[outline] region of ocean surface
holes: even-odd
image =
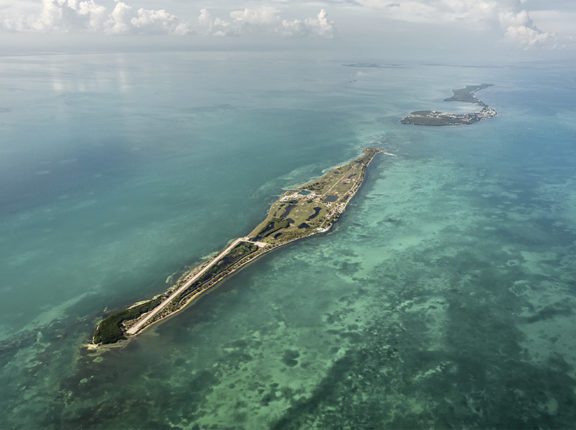
[[[367,59],[381,67],[351,67],[362,58],[286,54],[208,52],[194,53],[0,56],[0,429],[399,429],[574,428],[576,415],[576,82],[573,64],[528,63],[490,66],[450,63],[426,64]],[[120,348],[100,354],[83,349],[102,314],[165,290],[167,281],[251,229],[280,192],[354,156],[367,145],[380,145],[397,156],[383,156],[371,167],[367,181],[333,231],[276,251],[233,277],[184,312]],[[409,111],[432,109],[466,112],[471,106],[441,101],[455,88],[485,82],[495,84],[478,95],[499,112],[498,118],[463,127],[420,127],[400,125],[400,119]]]

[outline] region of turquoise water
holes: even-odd
[[[530,64],[495,67],[405,64],[400,68],[365,69],[342,66],[358,59],[222,53],[66,55],[6,57],[0,59],[0,351],[0,427],[57,429],[394,428],[568,428],[576,421],[576,341],[572,338],[576,304],[576,122],[574,69],[568,65]],[[370,170],[367,182],[334,231],[275,252],[241,272],[185,312],[121,348],[99,355],[82,349],[104,308],[115,309],[163,290],[167,278],[249,231],[284,187],[300,183],[353,156],[369,144],[381,144],[398,157],[383,157]],[[460,128],[417,128],[398,124],[404,113],[417,109],[466,110],[466,106],[442,104],[450,89],[480,82],[496,84],[479,96],[501,113],[496,119]]]

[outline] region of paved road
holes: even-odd
[[[127,335],[135,335],[149,322],[178,296],[187,289],[211,268],[230,252],[235,246],[242,242],[252,243],[261,248],[269,246],[266,242],[252,241],[247,237],[242,237],[235,240],[212,260],[212,261],[175,291],[140,321],[127,330]],[[341,175],[343,176],[327,190],[321,197],[327,194],[345,178],[345,175]],[[369,164],[375,156],[373,156],[368,163]],[[393,154],[385,153],[388,155],[395,155]]]
[[[326,195],[330,192],[344,179],[345,175],[346,174],[343,174],[338,181],[333,184],[330,188],[323,193],[320,197],[322,197]]]
[[[132,335],[136,334],[139,330],[160,312],[174,299],[188,288],[212,267],[217,263],[237,245],[242,242],[250,242],[247,237],[243,237],[237,239],[233,242],[219,254],[206,266],[199,272],[191,278],[155,308],[144,318],[127,330],[127,334]],[[254,243],[261,247],[262,243]]]

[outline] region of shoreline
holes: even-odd
[[[222,251],[213,253],[214,257],[201,263],[182,275],[172,287],[150,299],[137,302],[99,322],[91,343],[86,345],[87,350],[94,351],[114,347],[120,347],[149,328],[174,317],[243,269],[275,250],[290,245],[295,242],[329,232],[339,219],[365,182],[367,170],[378,154],[395,155],[377,148],[368,148],[363,151],[363,155],[329,169],[322,177],[303,184],[285,193],[271,205],[264,220],[248,235],[230,241]],[[320,204],[324,201],[324,207],[314,207],[315,214],[308,216],[308,220],[315,218],[324,210],[324,216],[315,221],[317,227],[307,230],[310,226],[304,223],[298,226],[299,230],[305,224],[304,231],[297,230],[290,221],[295,221],[290,218],[280,221],[275,215],[281,207],[286,215],[295,207],[306,207]],[[100,335],[110,329],[121,332],[108,340]],[[322,193],[318,194],[312,191],[308,194],[303,193],[313,186],[325,186],[329,185],[327,189],[321,188]],[[231,256],[239,253],[241,257],[227,266]],[[288,239],[277,240],[284,233],[292,234]],[[333,203],[326,203],[329,197],[339,196]],[[331,183],[326,177],[337,176]],[[210,273],[214,269],[218,270],[214,276]],[[272,239],[269,235],[278,231]],[[357,175],[353,182],[350,178]],[[280,227],[275,229],[276,222]],[[250,248],[247,252],[244,248]]]
[[[468,103],[477,105],[481,108],[479,111],[468,113],[452,113],[433,110],[423,111],[413,111],[399,122],[406,125],[427,126],[447,126],[470,125],[485,119],[493,118],[497,116],[497,111],[481,100],[476,97],[477,92],[493,86],[492,84],[481,84],[479,85],[470,85],[460,89],[454,89],[452,96],[444,99],[444,102],[450,102],[454,101],[462,103]]]

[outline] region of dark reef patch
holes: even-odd
[[[452,428],[456,422],[459,428],[572,428],[576,418],[576,381],[572,375],[573,369],[559,356],[552,355],[545,363],[538,364],[527,360],[522,343],[524,336],[517,327],[520,310],[527,305],[501,285],[510,285],[523,274],[518,267],[494,267],[493,259],[504,259],[506,254],[496,255],[485,249],[464,249],[456,256],[440,256],[437,249],[430,248],[411,254],[408,261],[390,261],[377,269],[381,284],[395,287],[382,289],[378,302],[388,305],[371,324],[360,331],[356,342],[352,342],[346,354],[336,361],[310,397],[294,403],[274,425],[273,429],[337,428],[379,429],[384,428]],[[446,286],[439,291],[436,283],[429,284],[435,273],[429,266],[434,261],[447,265],[449,277],[441,283]],[[567,314],[564,307],[555,305],[535,314],[541,319]],[[397,309],[398,304],[428,302],[432,304],[415,312]],[[441,328],[427,314],[433,315],[441,308],[445,316]],[[327,315],[327,322],[338,323],[338,315]],[[376,282],[374,275],[364,282]]]
[[[292,367],[296,366],[298,363],[298,359],[300,355],[298,351],[292,350],[286,350],[283,355],[282,359],[283,363],[287,366]]]

